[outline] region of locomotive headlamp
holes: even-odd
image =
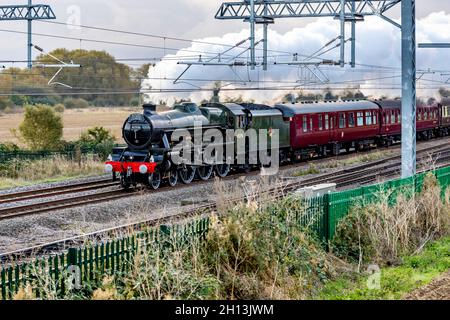
[[[113,166],[110,164],[106,164],[105,167],[105,172],[108,173],[112,173],[113,171]]]
[[[139,168],[139,172],[142,174],[146,174],[148,171],[148,169],[146,165],[141,165]]]

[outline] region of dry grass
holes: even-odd
[[[84,156],[81,162],[71,160],[58,156],[32,161],[13,161],[7,165],[7,171],[0,171],[0,189],[26,185],[38,182],[66,180],[68,178],[99,175],[103,174],[104,164],[93,156]]]
[[[171,232],[169,236],[159,235],[157,241],[139,242],[139,248],[130,265],[131,269],[126,273],[116,273],[85,284],[82,291],[69,293],[59,298],[72,299],[76,298],[105,300],[116,299],[184,299],[192,300],[205,299],[300,299],[305,298],[330,276],[333,268],[328,257],[319,244],[298,226],[297,220],[305,209],[296,199],[274,200],[267,202],[273,195],[265,194],[261,199],[257,193],[259,189],[267,187],[267,182],[249,184],[242,182],[231,187],[222,182],[216,182],[215,188],[218,192],[219,209],[212,218],[209,230],[205,239],[201,239],[195,234],[182,239],[175,233]],[[54,282],[35,271],[36,277],[45,299],[55,299]],[[247,203],[236,201],[230,205],[227,200],[243,193],[252,199]],[[29,289],[23,289],[15,298],[34,298]]]
[[[423,190],[420,194],[409,196],[404,192],[400,192],[396,200],[396,204],[392,206],[392,190],[380,190],[377,195],[378,199],[375,203],[364,203],[356,207],[350,215],[342,220],[338,227],[335,243],[338,252],[344,255],[352,257],[360,263],[364,261],[374,261],[380,264],[397,264],[402,256],[419,252],[427,243],[450,233],[450,189],[441,200],[441,189],[434,175],[430,174],[425,177]]]
[[[63,134],[63,139],[70,141],[78,140],[82,132],[89,128],[96,126],[101,126],[109,129],[118,140],[117,143],[122,143],[121,138],[121,131],[123,123],[130,113],[141,112],[140,108],[137,107],[133,108],[102,108],[74,109],[66,110],[63,114],[64,129]],[[11,133],[11,129],[18,128],[23,119],[23,113],[18,113],[16,114],[6,114],[0,117],[0,142],[13,142],[20,145],[20,144],[16,137]]]

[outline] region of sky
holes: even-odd
[[[249,36],[248,25],[239,20],[233,21],[216,20],[214,16],[222,1],[218,0],[171,0],[167,1],[151,0],[78,0],[42,0],[36,3],[51,4],[57,17],[56,21],[139,32],[164,36],[233,44]],[[76,29],[65,26],[36,21],[33,25],[33,32],[79,38],[99,39],[106,41],[123,42],[149,46],[165,47],[166,50],[93,43],[76,40],[54,39],[42,36],[33,36],[33,43],[49,51],[58,47],[106,50],[119,59],[142,58],[159,58],[170,54],[176,57],[186,56],[186,52],[171,51],[167,48],[188,48],[194,51],[220,51],[220,47],[195,44],[190,43],[84,29]],[[308,55],[318,49],[329,40],[337,36],[339,28],[335,21],[328,19],[280,19],[270,26],[269,48],[273,50],[283,50]],[[386,66],[399,67],[400,31],[378,18],[370,18],[357,26],[357,62],[361,64],[373,64]],[[450,41],[450,1],[442,0],[417,0],[418,41]],[[4,22],[0,23],[0,60],[26,60],[26,35],[8,33],[2,30],[26,31],[26,22]],[[301,71],[294,68],[279,67],[269,67],[269,72],[241,70],[236,71],[254,79],[276,80],[285,79],[295,81]],[[418,67],[450,70],[444,61],[447,55],[445,51],[430,50],[424,53],[418,52]],[[164,61],[159,63],[151,71],[149,76],[176,77],[181,68],[173,61]],[[324,72],[331,82],[336,78],[355,79],[385,76],[374,72],[346,72],[341,71]],[[227,79],[237,76],[229,70],[224,71],[207,67],[185,75],[192,78],[198,75],[213,74]],[[281,93],[248,93],[252,98],[257,97],[263,101],[269,101]],[[171,83],[149,82],[145,84],[154,88],[163,85],[168,88],[183,88],[183,85],[169,85]],[[0,0],[0,5],[21,4],[27,1]],[[339,53],[335,49],[324,57],[335,59]],[[399,19],[398,7],[389,14],[393,19]],[[194,94],[192,98],[201,99],[203,94]],[[128,62],[133,68],[140,62]],[[432,74],[433,80],[441,77]],[[152,100],[166,97],[154,96]],[[200,86],[211,86],[207,82]],[[8,67],[12,64],[0,63]],[[35,56],[40,52],[34,51]]]

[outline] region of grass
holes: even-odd
[[[321,291],[315,298],[327,300],[385,300],[400,299],[409,293],[422,286],[426,285],[450,269],[450,237],[443,238],[427,245],[421,253],[403,257],[401,265],[393,267],[385,267],[381,269],[380,287],[375,289],[369,289],[368,284],[369,276],[353,273],[342,276],[335,280],[327,283]]]
[[[22,186],[39,183],[61,181],[73,178],[92,176],[103,174],[103,170],[104,166],[103,162],[97,160],[92,156],[83,157],[80,162],[69,160],[63,157],[56,156],[54,157],[31,161],[26,161],[16,160],[0,166],[0,189]]]
[[[319,174],[320,172],[320,171],[315,164],[309,164],[308,168],[306,169],[295,172],[293,176],[296,177],[300,177],[313,174]]]
[[[427,284],[450,268],[449,192],[441,205],[441,190],[431,175],[424,181],[424,191],[414,198],[401,200],[395,205],[388,206],[386,201],[373,205],[367,204],[344,219],[338,228],[345,228],[340,252],[335,250],[335,243],[330,243],[334,253],[326,252],[323,246],[310,229],[299,226],[298,220],[314,222],[308,214],[309,210],[296,197],[274,198],[275,193],[263,193],[269,181],[246,185],[241,183],[232,184],[216,181],[214,187],[216,195],[217,212],[210,217],[210,228],[204,240],[192,235],[182,241],[173,232],[163,238],[152,241],[130,261],[131,271],[106,275],[100,274],[97,280],[86,284],[82,291],[61,297],[67,299],[184,299],[190,300],[219,299],[261,300],[268,299],[298,300],[303,299],[399,299],[419,287]],[[366,269],[374,261],[381,266],[380,286],[370,290],[367,284],[369,279],[376,286],[377,274],[371,276],[357,271]],[[55,290],[51,279],[44,279],[40,286],[47,293],[43,299],[61,298]],[[243,193],[247,196],[248,202],[228,202]],[[363,259],[351,259],[349,252],[361,257],[361,249],[365,249]],[[22,289],[18,297],[36,298]]]
[[[395,155],[395,151],[391,150],[386,150],[382,151],[376,150],[378,151],[370,151],[363,154],[355,154],[350,158],[344,159],[334,158],[328,161],[321,163],[317,165],[313,164],[309,164],[308,168],[298,171],[293,174],[294,177],[302,177],[308,175],[315,174],[319,174],[322,169],[327,169],[343,167],[364,163],[376,161],[388,157]]]
[[[121,139],[122,135],[121,132],[122,126],[126,118],[132,113],[141,112],[140,108],[137,107],[133,108],[100,108],[78,109],[66,109],[63,115],[64,128],[63,133],[63,139],[70,141],[78,140],[82,132],[89,128],[96,126],[102,126],[110,130],[114,136],[118,139],[118,143],[122,143]],[[23,119],[23,113],[16,113],[14,114],[5,114],[0,117],[0,142],[12,142],[21,145],[11,132],[11,129],[18,128]]]

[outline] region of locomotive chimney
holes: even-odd
[[[143,105],[144,113],[145,114],[152,115],[156,114],[156,106],[157,105],[149,103],[151,104],[145,104]]]

